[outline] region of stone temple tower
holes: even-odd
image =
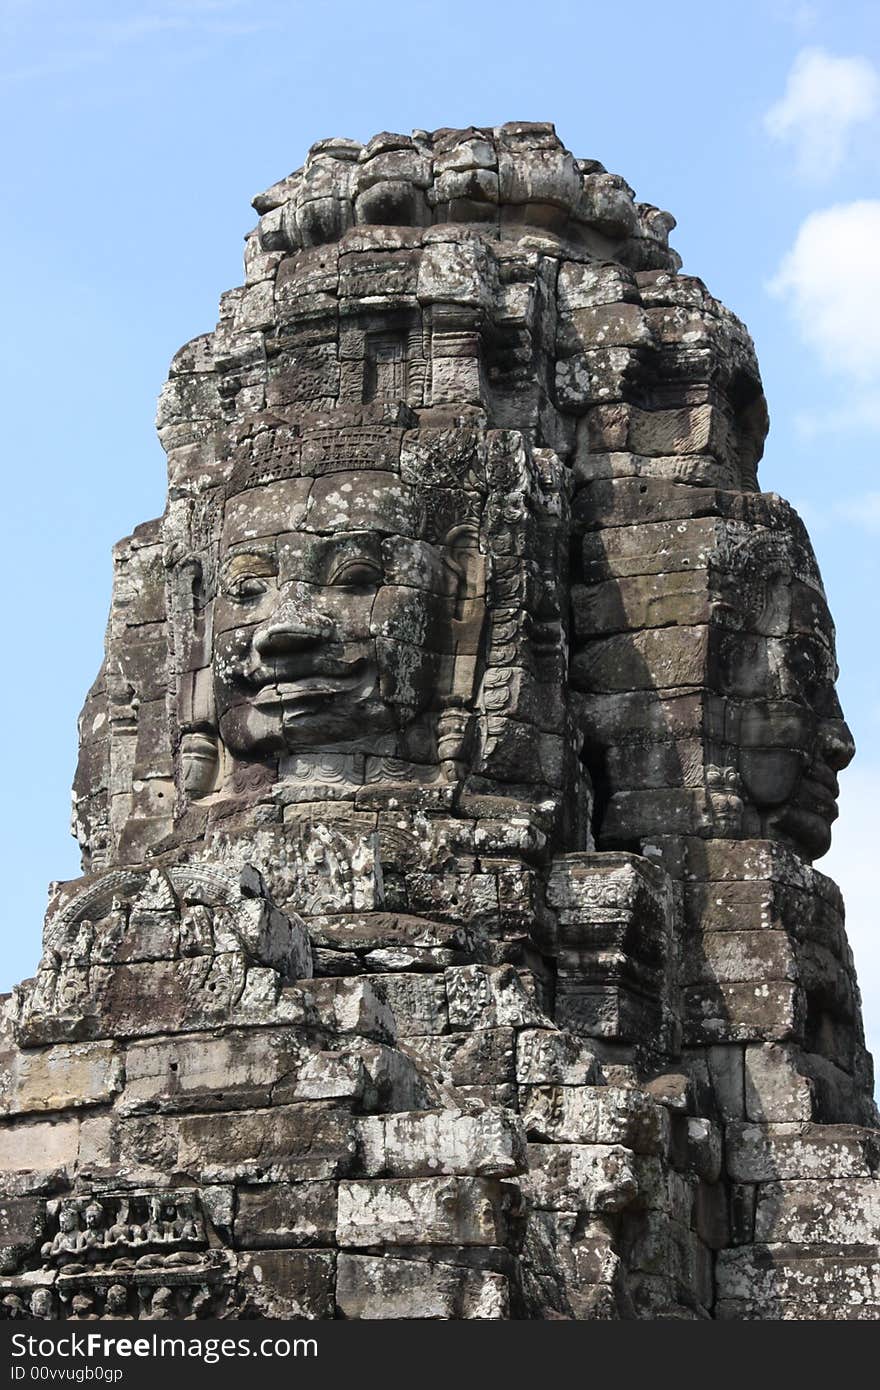
[[[0,1141],[0,1307],[7,1316],[391,1318],[874,1318],[880,1315],[878,1132],[857,991],[838,889],[811,865],[828,848],[839,773],[854,752],[835,694],[834,634],[810,541],[791,507],[756,484],[767,416],[750,337],[667,247],[673,221],[592,160],[574,159],[546,123],[319,141],[302,168],[255,199],[260,224],[246,240],[244,285],[222,296],[218,325],[175,355],[157,419],[170,470],[167,510],[118,545],[105,660],[83,710],[74,800],[84,875],[53,893],[37,973],[4,1001]]]

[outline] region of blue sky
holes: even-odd
[[[761,485],[794,501],[811,529],[838,626],[842,701],[861,752],[846,775],[834,848],[820,866],[842,882],[874,1049],[880,1052],[880,951],[873,923],[874,791],[880,775],[880,695],[877,633],[880,405],[880,6],[843,0],[598,4],[385,0],[377,5],[266,0],[75,0],[0,0],[0,98],[5,144],[0,234],[6,307],[2,336],[7,576],[10,620],[1,726],[5,734],[2,836],[5,937],[0,989],[33,972],[48,881],[78,874],[77,848],[66,832],[77,712],[99,665],[110,588],[112,543],[164,505],[164,461],[152,427],[155,401],[174,349],[215,322],[218,294],[240,281],[241,239],[254,223],[249,198],[300,164],[310,144],[323,136],[550,118],[575,154],[598,159],[679,220],[671,241],[694,272],[747,323],[757,343],[772,420]]]

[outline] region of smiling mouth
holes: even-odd
[[[807,779],[821,787],[830,798],[836,800],[839,794],[839,785],[838,778],[835,772],[823,762],[815,761],[806,774]]]
[[[828,810],[835,818],[838,810],[839,784],[837,774],[822,759],[816,759],[804,776],[802,785],[805,792],[813,800],[820,812]]]
[[[835,778],[835,787],[833,791],[827,783],[811,775],[805,778],[802,784],[801,795],[799,799],[804,809],[810,810],[824,818],[836,819],[838,814],[837,788]]]
[[[293,681],[281,681],[263,686],[255,697],[253,704],[263,711],[280,710],[285,718],[294,718],[314,712],[320,709],[330,700],[337,696],[351,691],[358,682],[358,676],[342,677],[328,677],[314,675]]]

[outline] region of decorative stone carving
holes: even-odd
[[[180,865],[161,870],[113,871],[63,886],[46,917],[43,957],[33,984],[20,989],[16,1033],[30,1044],[109,1036],[126,1016],[134,1029],[192,1028],[230,1016],[244,996],[251,971],[269,969],[282,981],[311,974],[311,950],[303,921],[275,909],[258,872],[245,866],[239,874],[214,866]]]
[[[55,1235],[40,1248],[45,1265],[58,1264],[71,1273],[71,1265],[113,1260],[115,1268],[123,1268],[126,1256],[136,1257],[137,1265],[166,1263],[166,1251],[197,1249],[205,1245],[204,1221],[195,1209],[197,1198],[192,1192],[171,1191],[166,1193],[111,1195],[46,1204],[51,1226],[57,1224]]]

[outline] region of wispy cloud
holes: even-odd
[[[167,0],[149,9],[111,20],[97,19],[71,23],[67,26],[65,47],[55,52],[46,51],[40,34],[39,55],[13,69],[0,73],[0,80],[7,82],[22,82],[60,75],[111,62],[123,51],[172,33],[189,35],[195,39],[207,37],[236,37],[264,31],[276,27],[277,22],[269,13],[258,15],[241,0]]]
[[[844,159],[853,130],[875,116],[880,108],[880,78],[873,64],[865,57],[836,57],[819,48],[807,48],[798,54],[790,71],[784,96],[765,113],[764,125],[770,137],[793,146],[798,174],[806,178],[821,179],[835,172]]]
[[[800,33],[804,33],[814,28],[821,17],[821,10],[819,5],[805,0],[773,0],[772,11],[774,17],[782,22],[790,24]]]
[[[115,20],[102,26],[102,35],[112,44],[134,43],[157,34],[172,31],[188,31],[200,34],[232,35],[262,31],[272,26],[267,16],[253,18],[253,7],[241,17],[243,0],[171,0],[157,9]]]
[[[798,417],[800,433],[809,436],[833,430],[880,430],[880,199],[867,199],[828,208],[810,214],[801,225],[794,242],[768,286],[770,293],[785,300],[801,339],[827,373],[839,383],[837,401],[821,412],[811,410]]]

